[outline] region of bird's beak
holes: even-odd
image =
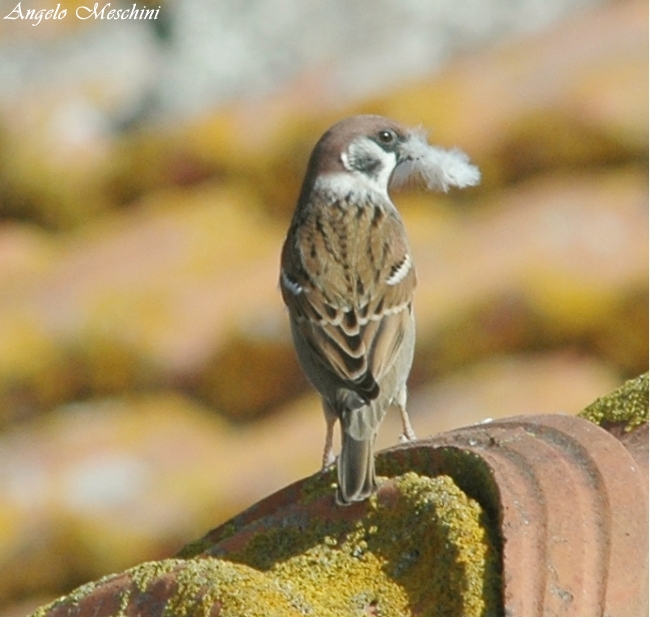
[[[429,190],[439,189],[446,192],[452,186],[460,188],[477,185],[480,181],[481,174],[478,168],[469,162],[469,157],[459,149],[446,150],[429,144],[426,133],[420,129],[411,129],[400,145],[398,151],[398,161],[390,182],[390,186],[397,188],[412,179],[421,179]]]

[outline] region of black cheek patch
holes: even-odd
[[[353,161],[353,167],[357,170],[361,172],[365,173],[369,175],[375,175],[376,172],[378,172],[381,165],[381,161],[371,156],[356,156]]]

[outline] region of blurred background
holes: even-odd
[[[84,582],[143,561],[165,557],[268,494],[318,470],[325,427],[318,401],[295,361],[277,282],[279,253],[311,148],[329,124],[354,113],[381,113],[409,125],[425,125],[437,145],[462,148],[484,172],[481,186],[440,196],[411,190],[394,194],[412,242],[419,278],[415,307],[419,333],[409,401],[414,427],[421,437],[491,417],[548,412],[573,413],[648,368],[648,6],[646,0],[352,0],[161,0],[158,20],[79,20],[74,13],[85,1],[24,0],[21,7],[68,9],[63,20],[0,20],[0,608],[0,617],[19,616]],[[399,418],[389,417],[381,429],[379,447],[397,443]],[[13,10],[18,0],[0,0],[3,18]]]

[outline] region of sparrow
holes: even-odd
[[[461,150],[446,150],[430,145],[422,129],[409,129],[385,117],[360,114],[343,120],[327,130],[314,147],[281,255],[280,288],[289,316],[292,338],[300,364],[312,386],[320,393],[326,424],[326,436],[322,462],[323,470],[334,464],[333,433],[337,420],[341,426],[341,451],[337,461],[336,503],[345,505],[368,498],[377,488],[373,447],[380,423],[390,407],[400,411],[403,428],[402,440],[416,439],[406,408],[407,380],[412,364],[415,341],[413,295],[416,285],[416,271],[404,224],[387,191],[413,178],[420,178],[428,189],[472,186],[480,181],[480,173]]]

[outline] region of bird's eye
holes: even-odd
[[[396,134],[391,130],[382,130],[378,132],[378,138],[382,143],[387,144],[391,144],[396,138]]]

